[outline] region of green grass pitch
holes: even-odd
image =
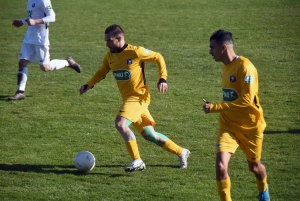
[[[50,25],[50,53],[52,59],[62,59],[71,55],[83,68],[83,72],[79,74],[67,68],[47,73],[42,72],[36,63],[30,65],[25,100],[12,102],[6,101],[16,90],[16,77],[19,53],[26,27],[16,28],[11,25],[12,20],[26,17],[26,0],[1,0],[0,17],[0,146],[0,201],[41,200],[83,200],[120,201],[147,200],[215,201],[219,200],[216,187],[214,166],[215,156],[214,150],[218,121],[218,114],[205,115],[202,110],[203,98],[215,102],[221,102],[221,63],[216,63],[209,54],[209,37],[215,30],[222,28],[232,31],[235,41],[235,49],[238,54],[249,58],[258,69],[259,77],[260,97],[267,124],[264,140],[262,160],[267,169],[271,201],[296,201],[300,199],[300,160],[300,105],[300,2],[296,0],[226,0],[198,0],[166,1],[156,0],[104,1],[52,0],[52,5],[56,14],[56,22]],[[179,144],[191,150],[188,169],[182,170],[176,169],[179,164],[177,157],[146,141],[136,132],[139,148],[147,168],[144,172],[124,173],[123,167],[131,162],[121,137],[114,128],[114,119],[121,100],[116,84],[111,74],[87,93],[80,96],[78,90],[81,85],[85,84],[98,68],[107,50],[104,39],[104,29],[112,23],[120,24],[124,28],[126,42],[160,52],[164,57],[167,65],[169,90],[166,94],[159,94],[156,89],[157,75],[157,68],[153,63],[148,64],[146,74],[152,99],[150,110],[157,123],[156,130],[166,135]],[[257,200],[257,190],[254,176],[249,171],[242,151],[238,150],[232,158],[229,168],[232,184],[232,198],[236,201],[250,201]],[[88,150],[96,156],[96,167],[89,173],[85,175],[78,174],[73,164],[73,158],[80,150]]]

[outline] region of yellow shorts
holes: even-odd
[[[221,152],[228,152],[233,154],[239,146],[245,154],[248,161],[253,162],[259,161],[261,159],[262,147],[263,137],[263,133],[257,134],[247,134],[233,133],[229,131],[222,130],[220,129],[218,135],[216,149],[216,153]]]
[[[148,109],[149,103],[143,102],[137,102],[127,101],[129,102],[124,102],[122,106],[120,108],[118,115],[123,117],[131,121],[136,130],[140,133],[143,131],[146,126],[150,125],[155,126],[156,124]]]

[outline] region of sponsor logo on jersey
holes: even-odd
[[[33,9],[35,7],[35,3],[33,3],[32,6]]]
[[[131,79],[132,75],[130,70],[114,70],[113,73],[114,76],[117,81],[126,81]]]
[[[231,75],[230,78],[230,82],[235,82],[236,81],[236,77],[233,75]]]
[[[231,102],[235,100],[239,97],[238,93],[233,89],[229,88],[224,88],[222,89],[223,97],[223,101],[226,102]]]
[[[127,65],[131,65],[132,64],[132,60],[131,59],[127,59]]]
[[[150,54],[150,50],[149,49],[145,49],[145,53],[148,54]]]
[[[245,75],[244,81],[247,83],[251,83],[254,79],[254,77],[250,75],[246,76]]]

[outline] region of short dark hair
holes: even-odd
[[[110,26],[106,28],[105,33],[106,34],[112,34],[112,36],[116,36],[120,34],[124,34],[124,32],[122,28],[120,28],[122,27],[116,24],[113,24],[111,25]]]
[[[210,40],[211,42],[211,40],[215,40],[217,44],[225,44],[223,43],[230,44],[234,44],[234,39],[233,41],[232,33],[228,31],[221,29],[220,29],[216,31],[211,35]]]

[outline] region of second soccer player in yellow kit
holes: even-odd
[[[213,57],[215,61],[223,63],[222,86],[223,102],[214,104],[204,99],[203,109],[206,114],[211,113],[220,113],[218,134],[216,148],[216,177],[219,196],[221,201],[231,201],[231,181],[228,172],[228,165],[232,155],[239,146],[245,154],[248,164],[249,170],[254,173],[259,193],[259,201],[269,201],[270,199],[267,181],[267,175],[265,166],[261,162],[261,158],[263,139],[263,132],[266,126],[261,105],[258,96],[258,74],[256,69],[249,59],[236,55],[233,47],[234,43],[232,33],[228,31],[220,29],[213,33],[210,39],[210,53]]]
[[[94,87],[94,85],[106,77],[106,74],[111,71],[116,81],[123,100],[123,103],[120,108],[115,121],[115,126],[124,139],[128,151],[131,157],[132,161],[129,165],[124,167],[124,171],[131,172],[137,170],[144,170],[146,167],[140,156],[136,140],[134,133],[130,130],[129,125],[132,124],[139,133],[141,133],[144,138],[156,144],[166,150],[178,156],[180,161],[180,168],[187,168],[187,160],[190,154],[189,150],[179,146],[163,134],[159,133],[154,130],[155,122],[148,109],[150,101],[150,96],[148,86],[146,83],[145,70],[145,62],[149,61],[157,63],[159,74],[159,80],[157,84],[159,92],[163,93],[167,91],[168,87],[166,79],[167,79],[167,72],[165,62],[161,54],[141,47],[131,45],[126,43],[124,37],[124,30],[118,25],[114,24],[105,29],[105,36],[106,46],[110,49],[105,56],[101,66],[91,79],[84,85],[80,89],[80,94],[84,93],[88,90]]]

